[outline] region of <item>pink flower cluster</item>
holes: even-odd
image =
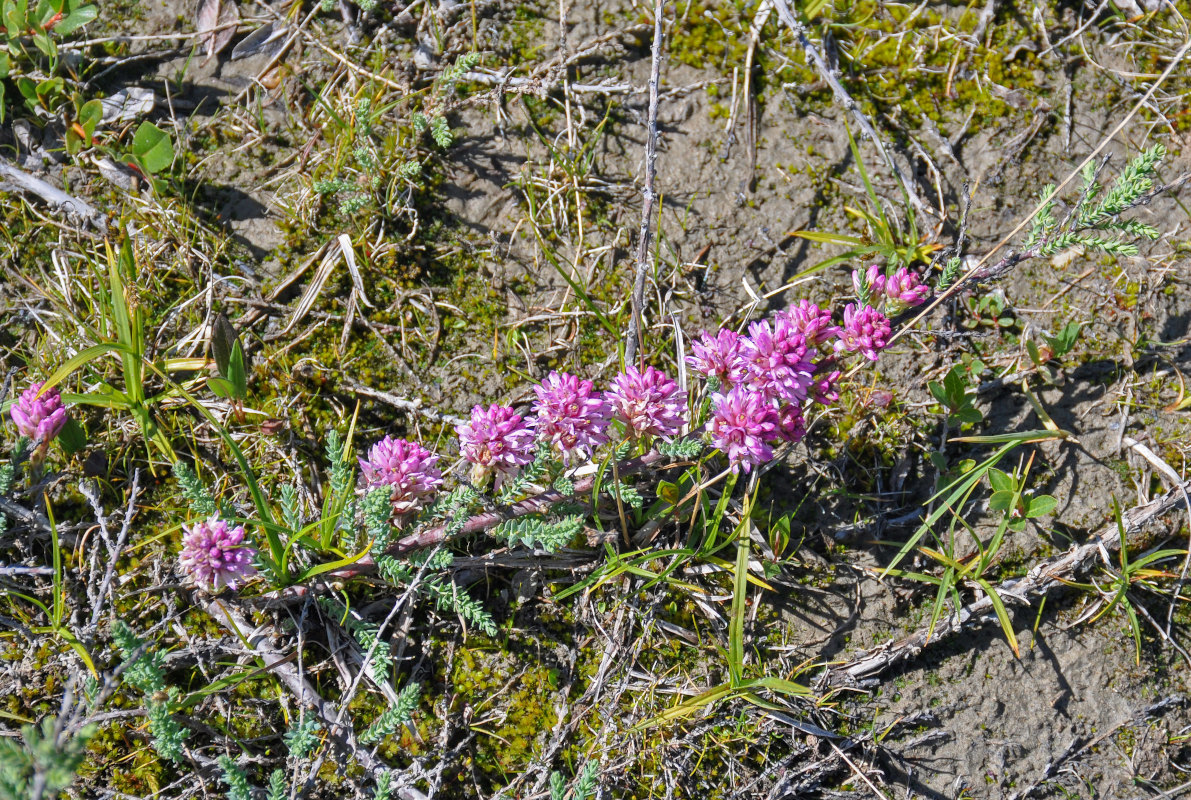
[[[834,322],[832,312],[804,299],[766,320],[750,323],[747,336],[728,329],[704,333],[692,343],[687,362],[694,371],[715,382],[706,432],[710,443],[726,456],[733,471],[746,473],[772,459],[775,445],[800,441],[806,434],[805,410],[809,403],[830,404],[838,399],[836,360],[847,353],[858,353],[875,361],[892,336],[892,324],[879,308],[911,306],[923,302],[930,291],[917,274],[903,268],[887,276],[876,265],[853,273],[854,288],[873,305],[851,303],[844,308],[842,326]],[[535,400],[526,416],[505,405],[474,406],[468,421],[456,427],[462,458],[472,466],[471,478],[480,485],[494,478],[498,488],[532,462],[538,442],[549,448],[566,465],[593,457],[596,450],[616,437],[632,441],[677,437],[688,420],[688,398],[672,379],[652,366],[639,369],[631,366],[612,380],[608,391],[597,391],[591,381],[554,370],[534,389]],[[386,436],[371,447],[366,458],[359,461],[367,487],[389,487],[394,515],[408,515],[425,505],[444,483],[437,456],[416,442]],[[182,562],[201,581],[217,587],[252,574],[252,549],[242,545],[243,528],[228,530],[226,523],[214,520],[187,530]],[[41,435],[58,430],[64,417],[56,393],[37,402],[34,386],[12,410],[14,420]]]
[[[707,426],[711,442],[727,456],[733,470],[748,471],[772,458],[774,443],[799,441],[805,434],[804,407],[809,401],[827,405],[838,399],[837,383],[842,373],[832,368],[835,356],[859,352],[874,362],[893,334],[890,320],[874,306],[850,304],[844,310],[842,326],[834,324],[830,311],[804,299],[768,320],[750,324],[747,337],[725,329],[712,334],[706,331],[692,345],[688,363],[694,370],[719,382],[722,391],[712,394],[712,417]],[[863,272],[854,271],[851,278],[856,292],[877,304],[912,306],[923,302],[930,291],[917,274],[903,267],[888,277],[874,264]]]
[[[368,458],[358,460],[366,483],[370,487],[390,486],[394,513],[401,514],[416,509],[442,485],[441,473],[437,466],[438,457],[418,443],[386,436],[369,449]]]
[[[214,519],[184,527],[183,547],[179,560],[181,567],[189,573],[198,584],[211,590],[217,590],[224,587],[235,588],[236,584],[255,575],[257,571],[252,562],[257,550],[243,544],[246,530],[241,526],[231,528],[224,520]]]
[[[36,442],[47,444],[58,434],[67,421],[66,411],[62,404],[59,391],[55,388],[42,391],[45,382],[36,382],[23,392],[19,398],[10,408],[10,415],[20,434]]]
[[[631,367],[614,379],[609,392],[596,391],[591,381],[563,372],[553,371],[534,390],[533,418],[528,420],[509,407],[496,404],[473,407],[469,422],[456,427],[462,458],[472,465],[472,479],[481,484],[494,476],[498,487],[534,460],[535,440],[545,442],[567,466],[577,458],[591,458],[596,448],[610,440],[610,427],[615,420],[622,424],[627,438],[639,440],[651,437],[673,438],[686,422],[686,398],[674,381],[652,366],[641,370]],[[419,508],[443,482],[436,464],[438,457],[415,443],[386,437],[371,448],[367,458],[360,461],[365,483],[371,487],[392,485],[394,511],[399,514]]]

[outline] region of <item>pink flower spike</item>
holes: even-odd
[[[743,366],[740,359],[742,336],[729,329],[721,329],[715,336],[704,330],[698,340],[692,342],[691,355],[687,356],[687,362],[694,370],[707,377],[716,376],[724,387],[730,387],[739,381],[743,374]]]
[[[476,481],[483,482],[492,473],[496,474],[498,488],[502,481],[515,475],[521,467],[533,461],[534,436],[532,431],[522,417],[509,407],[493,404],[486,410],[478,404],[472,408],[470,423],[455,427],[459,437],[463,457],[475,467]]]
[[[737,386],[726,394],[712,394],[713,412],[707,427],[712,444],[727,456],[733,472],[737,472],[741,469],[748,473],[754,465],[762,465],[773,457],[773,450],[767,442],[777,438],[779,421],[777,412],[763,394],[750,390],[743,386]]]
[[[782,441],[796,443],[802,440],[807,432],[801,407],[794,402],[783,406],[777,411],[778,425],[777,438]]]
[[[366,483],[369,487],[390,486],[394,512],[400,514],[416,509],[442,485],[441,473],[437,465],[439,457],[417,443],[386,436],[369,449],[368,460],[360,459],[359,463]]]
[[[768,321],[754,322],[749,326],[749,337],[742,342],[742,358],[746,371],[744,382],[751,388],[774,400],[786,402],[800,402],[805,399],[815,367],[807,357],[809,349],[805,337],[795,329],[787,316],[775,316],[773,327]]]
[[[919,274],[903,267],[897,270],[887,281],[885,285],[885,293],[889,299],[902,303],[906,306],[916,306],[924,302],[931,292],[930,287],[922,282]]]
[[[831,310],[823,309],[807,300],[802,299],[797,306],[791,306],[779,314],[787,318],[795,330],[802,334],[809,345],[817,346],[837,337],[842,330],[832,323]]]
[[[648,365],[643,373],[630,366],[612,381],[612,389],[605,395],[613,417],[625,423],[629,437],[658,436],[668,438],[677,434],[685,421],[686,400],[676,384],[663,373]]]
[[[537,435],[550,443],[560,454],[564,463],[569,466],[571,457],[577,454],[590,457],[595,448],[608,441],[606,430],[609,420],[608,406],[600,393],[594,392],[592,382],[569,374],[552,371],[544,381],[534,389],[538,399],[534,406],[537,417],[533,424]]]
[[[868,267],[863,275],[864,283],[868,286],[869,296],[874,299],[885,292],[886,278],[878,265],[874,264]],[[861,273],[855,269],[852,273],[852,283],[857,297],[861,296],[862,283]]]
[[[225,587],[234,588],[239,584],[258,573],[252,562],[257,550],[243,544],[245,533],[243,526],[230,528],[227,522],[217,518],[184,527],[183,546],[178,563],[200,585],[214,591]]]
[[[45,382],[36,382],[23,392],[20,397],[10,408],[10,415],[20,434],[36,442],[47,444],[59,433],[67,420],[66,411],[62,404],[59,391],[55,388],[48,389],[38,397]]]
[[[851,303],[846,306],[844,314],[844,330],[835,346],[836,351],[860,352],[873,361],[877,361],[879,351],[885,347],[892,333],[891,324],[887,318],[869,305],[858,310],[856,304]]]

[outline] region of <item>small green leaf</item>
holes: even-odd
[[[145,170],[149,173],[155,173],[167,167],[172,163],[174,156],[174,148],[169,135],[151,122],[146,121],[141,123],[134,136],[132,147],[132,152],[138,159]]]
[[[101,101],[93,99],[85,103],[80,107],[77,120],[89,137],[92,136],[98,125],[102,121],[103,109]]]
[[[988,473],[989,481],[994,493],[1007,492],[1012,493],[1016,491],[1016,482],[1008,473],[996,468],[989,468]]]
[[[1040,495],[1030,499],[1025,514],[1026,517],[1033,518],[1044,516],[1054,511],[1057,506],[1057,500],[1054,496],[1046,495]]]
[[[944,388],[949,408],[956,410],[966,405],[966,392],[967,386],[962,374],[962,368],[958,364],[947,373],[944,379]]]
[[[950,418],[954,422],[975,424],[981,421],[983,417],[980,411],[972,406],[968,405],[958,409]]]
[[[1031,339],[1026,342],[1026,348],[1031,361],[1037,366],[1041,366],[1043,362],[1039,351],[1036,345]]]
[[[989,505],[992,510],[1001,511],[1007,511],[1015,507],[1016,492],[1012,491],[997,491],[992,494],[989,501]]]
[[[99,9],[93,5],[85,5],[74,10],[56,24],[52,29],[55,34],[65,36],[97,18]]]
[[[942,384],[935,381],[930,381],[928,384],[928,389],[934,398],[943,406],[950,406],[946,393]]]

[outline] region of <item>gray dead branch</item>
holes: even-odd
[[[915,657],[929,646],[942,640],[950,634],[996,619],[992,600],[986,595],[939,621],[932,632],[929,626],[923,626],[907,637],[872,648],[845,664],[828,668],[820,678],[821,683],[833,686],[855,685],[864,680],[873,678]],[[1085,543],[1073,546],[1065,553],[1039,562],[1024,577],[1006,579],[995,588],[999,596],[1025,602],[1041,598],[1051,590],[1080,575],[1104,552],[1114,553],[1119,549],[1120,539],[1117,524],[1113,522],[1105,526]],[[1191,481],[1181,483],[1160,497],[1144,505],[1130,509],[1122,515],[1122,523],[1127,533],[1134,533],[1182,503],[1191,485]]]
[[[56,210],[63,212],[74,222],[83,222],[92,226],[101,233],[106,232],[106,220],[99,210],[87,202],[74,197],[46,182],[0,159],[0,190],[18,190],[36,195]]]

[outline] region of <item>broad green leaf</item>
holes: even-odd
[[[92,136],[98,125],[102,121],[103,107],[101,101],[93,99],[83,104],[79,110],[77,121],[82,126],[88,137]],[[92,144],[88,138],[87,145]]]
[[[231,399],[235,397],[235,388],[231,381],[224,378],[216,377],[212,377],[207,379],[207,385],[216,396],[227,399]]]
[[[138,128],[134,136],[131,150],[148,173],[156,173],[167,167],[172,163],[174,156],[174,148],[169,135],[151,122],[145,121]]]
[[[228,364],[228,372],[227,377],[233,386],[234,396],[241,401],[247,397],[247,375],[245,359],[245,355],[238,339],[233,345],[231,354]]]
[[[72,455],[82,450],[87,445],[87,439],[85,431],[79,421],[72,417],[64,424],[58,435],[58,441],[67,455]]]
[[[1008,511],[1015,507],[1016,491],[997,491],[992,494],[989,501],[989,506],[992,510],[999,511]]]
[[[232,347],[237,340],[237,335],[232,325],[224,314],[218,313],[212,328],[211,340],[212,352],[219,374],[225,378],[229,377],[228,371]]]
[[[990,485],[994,492],[1015,492],[1017,488],[1016,482],[1008,473],[996,468],[990,468],[988,474]]]

